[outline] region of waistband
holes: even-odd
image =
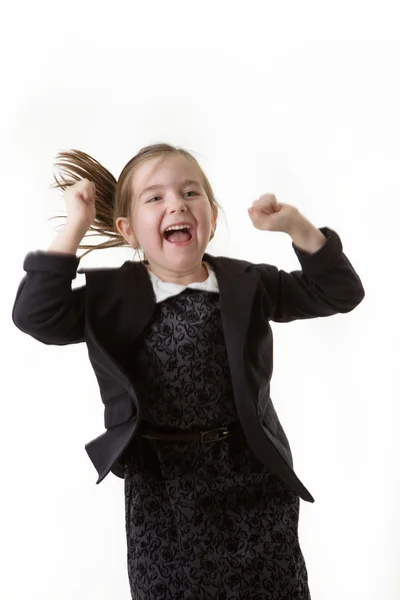
[[[140,434],[142,438],[172,441],[196,441],[202,443],[211,443],[225,439],[229,436],[243,433],[239,420],[227,426],[214,428],[209,430],[204,430],[197,432],[167,432],[148,427],[144,427]]]

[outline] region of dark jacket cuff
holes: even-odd
[[[338,261],[341,257],[343,252],[343,248],[341,240],[338,234],[333,230],[327,227],[322,227],[318,229],[324,234],[327,239],[323,246],[313,254],[305,252],[299,248],[292,241],[292,246],[296,254],[304,272],[310,274],[310,275],[324,272],[335,266]]]
[[[53,253],[39,250],[37,251],[28,253],[25,258],[23,264],[23,268],[26,272],[31,271],[61,272],[72,279],[76,277],[77,270],[80,260],[76,255],[64,253]]]

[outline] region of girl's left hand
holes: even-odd
[[[253,224],[257,229],[279,232],[290,233],[294,225],[300,214],[297,208],[290,205],[278,202],[275,195],[271,194],[263,194],[258,200],[254,201],[252,206],[248,209],[248,213]]]

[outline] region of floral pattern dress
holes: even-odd
[[[132,370],[140,376],[141,397],[146,399],[143,420],[138,431],[122,457],[125,468],[125,499],[128,573],[132,600],[309,600],[308,576],[298,537],[299,497],[252,454],[241,428],[234,399],[219,309],[219,294],[187,286],[181,291],[158,302],[152,320],[132,349]],[[142,438],[140,434],[144,428],[173,433],[207,430],[223,426],[235,427],[236,433],[223,440],[207,444],[195,441],[167,441]]]

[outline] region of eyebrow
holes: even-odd
[[[154,184],[152,185],[147,187],[140,193],[139,198],[144,194],[149,191],[156,189],[163,188],[164,186],[160,184]],[[195,180],[190,180],[188,179],[183,181],[179,184],[182,186],[191,185],[195,185],[199,186],[201,185],[199,181]]]

